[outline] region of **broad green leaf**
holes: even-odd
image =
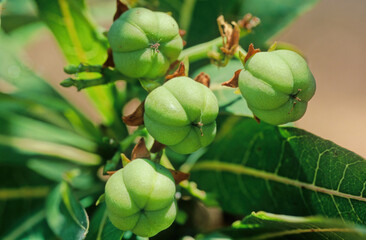
[[[224,67],[219,67],[211,64],[200,68],[193,73],[192,76],[193,77],[197,76],[200,72],[204,72],[210,76],[211,80],[210,88],[214,93],[217,98],[219,103],[220,111],[231,113],[235,115],[239,115],[252,116],[252,112],[250,111],[244,98],[239,94],[233,93],[237,90],[232,88],[221,86],[221,82],[222,83],[229,80],[234,76],[234,72],[238,70],[243,68],[243,66],[239,60],[231,60],[228,65]]]
[[[97,148],[97,144],[91,140],[81,136],[76,133],[72,131],[61,128],[44,122],[32,119],[28,117],[22,116],[18,114],[8,113],[10,112],[5,113],[0,108],[0,124],[2,127],[0,130],[0,134],[4,134],[9,135],[16,137],[23,137],[52,142],[60,143],[77,147],[84,150],[88,151],[95,152]]]
[[[91,64],[102,64],[106,58],[107,54],[106,50],[108,45],[107,40],[102,33],[97,30],[95,25],[91,23],[86,11],[86,6],[83,0],[77,0],[73,1],[67,0],[55,0],[51,1],[45,0],[35,0],[37,6],[39,11],[39,16],[48,26],[56,38],[66,57],[71,64],[78,64],[81,62]]]
[[[33,1],[25,0],[4,0],[0,1],[0,5],[3,5],[0,10],[0,25],[3,30],[8,33],[11,32],[20,27],[31,24],[40,20],[36,16],[36,12],[35,7]]]
[[[94,139],[91,141],[99,141],[101,137],[99,130],[85,117],[63,100],[55,98],[48,97],[42,94],[38,94],[34,93],[32,97],[28,92],[34,92],[31,90],[29,91],[12,93],[12,95],[4,94],[0,93],[0,112],[3,112],[1,118],[11,122],[13,121],[8,119],[14,114],[31,118],[31,120],[35,120],[39,121],[39,124],[49,124],[78,134],[89,140]],[[38,95],[38,100],[34,98]],[[17,131],[21,131],[21,129],[17,129]]]
[[[256,212],[246,217],[241,221],[233,223],[232,227],[224,229],[215,233],[205,235],[201,235],[196,238],[198,240],[211,239],[220,236],[220,239],[235,240],[233,239],[252,240],[263,240],[267,239],[286,240],[310,239],[323,240],[333,239],[356,240],[362,240],[366,238],[366,230],[365,226],[357,225],[343,222],[337,219],[330,219],[322,217],[299,217],[283,215],[279,215],[263,212]]]
[[[73,195],[70,188],[66,182],[62,182],[55,188],[47,198],[46,211],[47,221],[50,227],[54,233],[62,239],[84,239],[88,231],[89,227],[89,220],[87,214],[85,210],[78,201]]]
[[[253,211],[262,211],[300,216],[313,215],[322,215],[333,218],[339,218],[362,224],[366,223],[366,161],[361,157],[329,141],[325,140],[303,130],[290,127],[279,127],[257,122],[252,119],[236,116],[219,116],[218,121],[218,132],[214,143],[208,147],[207,151],[196,163],[191,171],[191,180],[197,182],[199,188],[215,194],[219,203],[224,210],[231,213],[245,215]]]
[[[124,232],[114,227],[110,221],[107,215],[105,203],[102,203],[98,205],[98,209],[97,210],[94,214],[91,220],[90,227],[90,231],[87,236],[86,240],[119,240],[123,238]]]
[[[101,164],[101,157],[93,153],[87,152],[80,149],[74,147],[46,141],[36,140],[31,138],[27,138],[10,136],[2,135],[0,133],[0,148],[2,145],[5,149],[10,148],[17,152],[20,152],[24,154],[28,154],[29,156],[36,155],[36,156],[43,155],[50,157],[54,157],[73,162],[79,164],[93,166]],[[0,161],[5,162],[11,163],[12,160],[6,157],[5,152],[0,152],[3,157]]]
[[[43,79],[38,76],[20,61],[18,52],[19,46],[17,42],[0,31],[0,82],[2,79],[16,88],[11,94],[12,96],[0,93],[0,109],[8,110],[5,108],[14,107],[20,108],[22,113],[26,112],[30,113],[33,117],[38,114],[42,119],[48,118],[57,119],[58,123],[66,120],[68,125],[80,134],[90,136],[99,137],[95,126],[72,106],[57,92]]]
[[[66,108],[64,114],[69,111],[71,117],[66,117],[56,109],[46,107],[28,100],[23,100],[4,94],[0,94],[0,121],[1,125],[0,134],[0,162],[2,163],[22,165],[32,158],[59,160],[64,160],[83,165],[98,165],[101,161],[101,156],[94,154],[98,148],[96,141],[92,135],[96,130],[88,121],[82,121],[83,117],[71,109]],[[70,124],[77,122],[77,126]],[[88,133],[86,129],[92,129]],[[85,126],[81,125],[85,122]]]
[[[2,0],[0,3],[3,3],[7,5],[4,5],[5,10],[3,14],[6,15],[23,15],[27,14],[31,15],[35,15],[36,13],[35,7],[33,2],[32,1],[24,0]]]
[[[39,40],[45,35],[47,30],[45,24],[39,21],[37,22],[20,27],[12,31],[9,35],[11,38],[16,44],[19,50],[23,50],[26,47]]]
[[[60,238],[56,237],[49,227],[46,221],[45,216],[45,210],[39,210],[35,212],[24,218],[19,218],[19,220],[13,229],[11,229],[8,233],[4,235],[3,240],[16,240],[21,239],[42,240],[56,240]]]
[[[23,166],[18,166],[16,167],[0,163],[0,239],[12,229],[17,228],[22,221],[30,214],[35,210],[43,206],[46,198],[55,182],[50,181],[36,173]],[[0,159],[4,156],[0,155]]]
[[[56,182],[60,182],[65,179],[68,180],[71,186],[78,189],[83,189],[87,190],[91,188],[96,191],[101,189],[100,183],[97,179],[95,172],[89,167],[82,167],[82,166],[51,158],[45,159],[30,158],[25,163],[27,167],[42,176],[46,178]]]
[[[4,31],[8,33],[18,29],[19,28],[24,26],[24,25],[36,23],[39,19],[35,16],[30,15],[26,14],[27,15],[6,15],[2,16],[1,22],[1,26]]]
[[[83,0],[35,0],[39,11],[39,16],[48,26],[54,35],[69,63],[77,65],[80,63],[91,64],[102,64],[106,60],[108,43],[106,38],[90,20]],[[119,120],[119,116],[115,116],[114,103],[114,85],[108,86],[101,86],[85,89],[102,115],[106,124],[112,124],[115,119]]]
[[[0,59],[2,64],[0,64],[0,78],[15,86],[16,90],[10,94],[12,95],[0,93],[0,119],[1,125],[0,136],[0,162],[10,164],[25,163],[30,157],[47,158],[59,158],[81,164],[92,165],[98,165],[101,159],[100,156],[93,154],[98,148],[97,144],[100,140],[100,134],[93,124],[74,108],[47,83],[35,74],[19,61],[17,54],[17,45],[7,36],[0,32]]]
[[[317,0],[279,0],[275,1],[269,0],[245,0],[240,7],[239,12],[240,15],[243,15],[247,13],[251,13],[255,16],[260,17],[261,23],[254,29],[254,33],[249,35],[241,41],[245,50],[249,44],[253,42],[256,47],[265,47],[265,43],[270,39],[280,32],[286,27],[292,23],[295,19],[309,10],[319,1]]]
[[[25,164],[26,166],[41,175],[47,178],[56,182],[60,182],[65,179],[64,178],[65,173],[72,171],[73,169],[77,170],[81,171],[80,170],[77,165],[69,163],[62,161],[58,161],[54,159],[47,160],[45,159],[30,158]]]

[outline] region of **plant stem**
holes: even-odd
[[[138,136],[145,137],[148,135],[147,129],[143,128],[135,131],[124,139],[124,140],[120,142],[120,144],[122,152],[126,151],[130,145],[134,142],[135,138],[140,137]]]
[[[64,68],[64,72],[68,74],[74,74],[82,72],[97,72],[101,73],[103,69],[101,65],[85,65],[81,63],[78,66],[74,65],[69,65],[65,67]]]
[[[101,72],[102,76],[98,78],[90,79],[78,79],[68,78],[61,82],[60,84],[64,87],[68,87],[75,86],[77,89],[79,91],[83,89],[95,86],[109,84],[107,83],[112,83],[118,80],[122,80],[122,79],[127,81],[131,80],[131,79],[121,74],[116,70],[106,69],[101,69]],[[88,71],[90,67],[95,70],[99,69],[98,66],[86,66],[80,65],[84,68],[81,70],[85,70],[84,67],[86,67]]]
[[[11,231],[8,235],[4,236],[3,240],[9,240],[18,239],[26,232],[34,227],[43,220],[44,220],[46,216],[46,212],[44,209],[36,211],[31,217],[30,217],[22,221],[15,229]]]
[[[184,1],[181,8],[180,14],[179,25],[182,29],[186,30],[186,34],[185,38],[187,38],[189,31],[193,14],[194,9],[196,2],[196,0],[184,0]]]
[[[188,57],[190,63],[201,59],[208,58],[208,57],[207,53],[215,48],[222,46],[222,37],[218,37],[210,41],[200,44],[193,46],[182,51],[181,55],[179,56],[179,60],[186,58],[184,57]],[[248,33],[249,32],[241,30],[243,31],[240,34],[240,39],[244,37],[248,34]]]
[[[108,83],[108,82],[105,78],[101,77],[102,78],[91,79],[87,80],[83,79],[77,80],[72,78],[68,78],[61,82],[60,85],[62,85],[64,87],[68,87],[75,86],[77,89],[79,91],[85,88],[96,86]]]
[[[182,51],[182,52],[179,57],[179,60],[181,60],[185,58],[186,57],[188,57],[189,61],[192,62],[208,57],[206,53],[213,49],[212,48],[221,46],[222,44],[222,39],[223,38],[219,37],[215,39],[204,43],[193,46]]]

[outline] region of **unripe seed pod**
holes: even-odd
[[[191,153],[202,147],[209,145],[213,140],[216,134],[216,124],[215,120],[218,114],[218,105],[217,100],[211,90],[202,84],[195,81],[187,77],[177,77],[170,80],[163,85],[153,90],[146,98],[145,103],[144,123],[148,132],[159,142],[167,146],[177,153],[186,154]]]
[[[145,159],[135,159],[110,177],[105,188],[105,198],[108,216],[114,226],[124,231],[130,230],[137,235],[144,237],[150,237],[169,227],[174,222],[176,215],[176,202],[174,197],[176,190],[174,180],[170,172],[161,165]]]
[[[255,115],[262,121],[275,125],[282,124],[298,120],[303,116],[306,110],[308,101],[312,98],[315,92],[316,86],[314,78],[305,60],[298,54],[292,51],[286,50],[278,50],[270,52],[260,52],[249,58],[245,64],[244,69],[239,76],[239,88],[249,107]]]
[[[115,68],[123,74],[132,78],[146,78],[153,79],[164,75],[172,62],[176,61],[183,47],[183,41],[179,33],[178,25],[174,19],[166,13],[160,12],[156,12],[143,8],[132,8],[121,15],[112,25],[108,34],[108,38],[113,54],[113,59],[115,64]]]

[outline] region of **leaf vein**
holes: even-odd
[[[315,185],[317,177],[318,172],[320,168],[320,161],[322,156],[326,153],[332,150],[334,148],[329,148],[331,149],[328,149],[320,153],[319,154],[317,161],[317,165],[316,167],[314,176],[313,180],[312,184],[313,182],[313,185]]]
[[[353,205],[351,199],[348,199],[348,201],[350,205],[352,210],[357,218],[357,219],[359,222],[364,224],[364,223],[363,219],[362,221],[358,214],[356,210],[355,210]]]
[[[331,189],[329,189],[309,183],[303,182],[293,179],[291,179],[271,173],[241,165],[224,162],[216,161],[218,160],[212,161],[207,160],[205,161],[199,162],[194,165],[191,171],[197,171],[201,170],[202,171],[213,170],[219,172],[229,172],[237,174],[242,174],[272,181],[300,188],[304,188],[309,190],[339,197],[343,198],[356,200],[359,201],[366,202],[366,198],[346,193],[341,192]]]
[[[336,208],[337,212],[342,220],[343,222],[344,220],[342,213],[339,208],[337,202],[336,203],[335,199],[333,195],[331,195],[332,201],[334,204]]]

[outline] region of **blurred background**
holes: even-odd
[[[321,0],[313,9],[306,13],[282,32],[272,39],[281,42],[285,42],[293,45],[305,55],[317,82],[317,91],[310,103],[306,115],[295,125],[344,147],[366,158],[366,61],[364,57],[366,53],[366,0]],[[53,86],[96,122],[101,120],[89,101],[82,92],[77,92],[75,88],[66,89],[59,86],[60,82],[68,76],[62,72],[66,62],[55,40],[49,30],[44,27],[36,28],[37,33],[32,40],[22,51],[24,61],[41,76],[51,81]],[[111,17],[115,10],[115,0],[87,0],[92,16],[101,27],[108,29],[112,22]],[[31,1],[11,0],[19,3],[22,7],[18,9],[20,15],[23,12],[30,13],[29,21],[33,21],[32,15],[36,16],[36,8]],[[14,8],[4,8],[2,12],[3,26],[12,27],[17,24],[16,16],[7,16],[14,13]],[[11,87],[0,80],[0,92],[11,91]],[[9,68],[7,74],[16,76],[18,69]]]

